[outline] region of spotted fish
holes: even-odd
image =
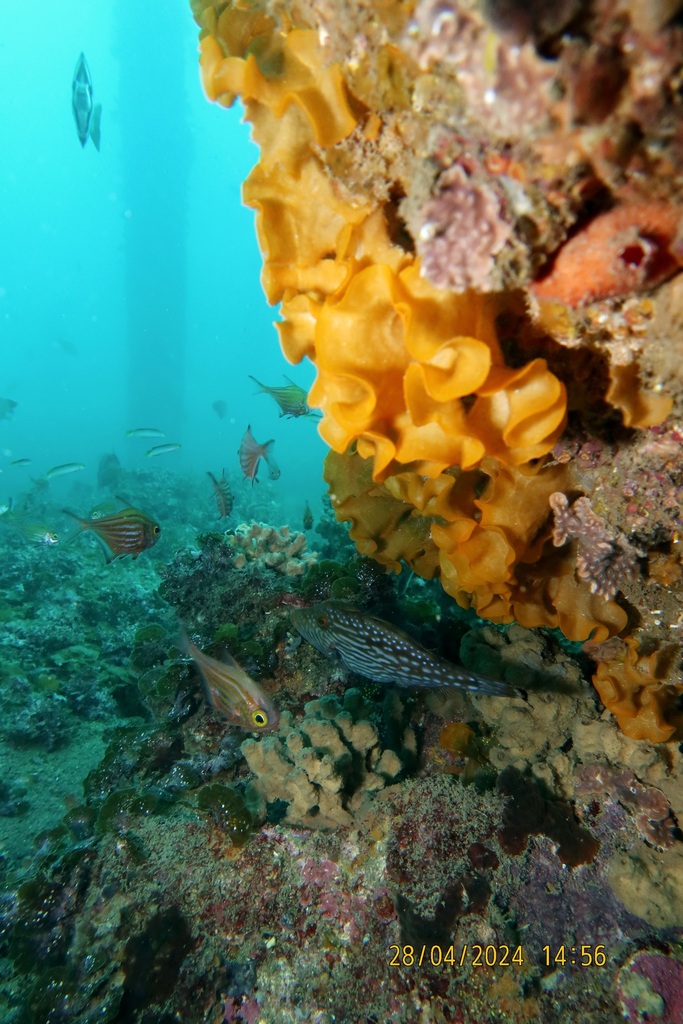
[[[291,621],[300,634],[322,653],[330,657],[335,656],[351,671],[380,683],[394,683],[400,686],[429,687],[457,687],[483,694],[502,696],[523,696],[522,692],[503,682],[488,679],[473,673],[432,653],[420,645],[408,635],[387,622],[336,601],[328,600],[307,608],[294,610],[291,614]]]
[[[187,653],[195,662],[203,680],[208,701],[213,709],[226,718],[229,722],[246,730],[257,732],[269,731],[277,727],[279,719],[279,712],[269,698],[231,656],[225,653],[221,662],[205,654],[192,644],[188,637],[183,633],[183,645]]]

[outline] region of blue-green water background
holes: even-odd
[[[238,444],[249,422],[257,441],[275,438],[281,478],[258,486],[272,491],[282,512],[279,520],[299,525],[305,497],[318,509],[324,448],[313,419],[282,420],[272,399],[257,395],[248,374],[280,386],[285,372],[307,389],[314,378],[310,364],[292,368],[284,361],[273,324],[278,312],[267,305],[260,283],[261,257],[255,240],[254,213],[241,205],[240,186],[258,156],[238,104],[230,111],[207,102],[200,84],[197,54],[198,33],[187,0],[36,0],[29,7],[5,3],[0,14],[0,121],[2,125],[0,287],[1,396],[18,402],[12,419],[0,421],[0,502],[19,499],[31,481],[57,463],[84,462],[87,469],[77,477],[83,501],[87,485],[94,489],[98,460],[113,450],[127,470],[158,467],[197,479],[197,505],[212,509],[204,471],[226,469],[234,482],[244,488],[237,459]],[[71,79],[80,52],[84,51],[93,77],[94,99],[103,106],[101,153],[89,142],[82,150],[71,111]],[[152,461],[144,454],[155,441],[125,438],[128,428],[156,426],[182,449]],[[75,476],[51,481],[51,496],[57,508],[74,497]],[[227,416],[220,421],[211,405],[219,398],[227,402]],[[31,458],[29,467],[13,467],[12,460]]]

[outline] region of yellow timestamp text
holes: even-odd
[[[521,946],[466,944],[458,951],[453,945],[444,948],[439,945],[391,945],[389,949],[390,957],[389,966],[400,967],[420,967],[430,965],[434,967],[463,967],[467,965],[474,967],[509,967],[522,966],[526,960]]]
[[[557,947],[544,946],[542,951],[544,955],[546,967],[557,966],[604,967],[607,962],[606,948],[604,944],[593,945],[589,944],[584,944],[579,946],[573,946],[561,945]]]

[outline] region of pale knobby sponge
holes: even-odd
[[[306,551],[307,543],[304,533],[291,532],[289,526],[276,527],[254,522],[250,524],[241,524],[232,532],[227,534],[228,545],[235,551],[234,566],[239,569],[246,567],[247,563],[255,562],[264,567],[289,576],[302,575],[312,563],[317,562],[317,555]]]
[[[240,747],[256,779],[248,784],[246,794],[248,805],[261,818],[265,817],[268,805],[281,801],[286,805],[285,822],[315,828],[335,828],[361,822],[371,814],[374,796],[398,778],[406,760],[413,760],[416,748],[415,737],[410,726],[405,730],[400,754],[391,749],[382,748],[376,726],[365,717],[367,707],[359,691],[351,689],[344,694],[343,705],[334,695],[305,703],[303,719],[295,726],[289,712],[281,714],[278,733],[258,740],[246,739]]]

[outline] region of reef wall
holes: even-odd
[[[437,577],[456,602],[495,622],[560,628],[571,640],[589,641],[598,694],[629,737],[662,741],[683,736],[679,699],[681,539],[681,336],[683,329],[683,103],[683,35],[675,5],[571,0],[555,5],[485,2],[303,0],[295,3],[191,0],[200,33],[202,79],[208,98],[228,107],[240,96],[262,156],[244,185],[244,200],[253,207],[264,260],[263,285],[270,303],[281,303],[280,342],[289,361],[313,360],[318,374],[308,400],[323,412],[319,431],[332,449],[325,470],[336,516],[349,522],[357,549],[397,572],[403,561],[424,578]]]

